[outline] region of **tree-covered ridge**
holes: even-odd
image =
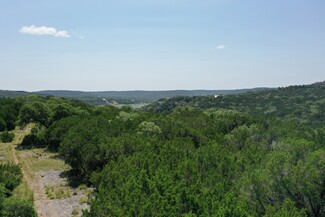
[[[216,108],[233,109],[248,113],[257,116],[282,118],[291,119],[291,120],[295,119],[303,122],[317,124],[321,124],[325,122],[325,82],[319,82],[311,85],[291,86],[274,90],[268,90],[256,92],[251,92],[240,94],[231,95],[209,96],[183,97],[178,97],[166,99],[163,99],[146,107],[144,110],[158,112],[170,111],[177,107],[181,107],[185,106],[194,107],[202,109]]]
[[[223,90],[177,90],[155,91],[145,91],[141,90],[129,91],[95,91],[91,92],[79,91],[55,90],[38,91],[32,92],[20,91],[16,91],[0,90],[0,97],[14,97],[21,96],[36,95],[45,97],[52,96],[59,97],[63,97],[71,99],[76,99],[94,105],[104,105],[117,103],[122,104],[148,103],[153,102],[159,99],[164,98],[178,96],[200,96],[218,94],[234,94],[243,93],[249,91],[261,91],[267,88],[254,88],[252,89]]]

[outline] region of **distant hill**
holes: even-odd
[[[143,108],[148,111],[159,112],[168,112],[178,107],[193,107],[201,109],[209,109],[213,108],[232,109],[237,110],[259,116],[264,116],[278,118],[296,119],[304,122],[323,123],[325,122],[325,81],[307,85],[291,86],[283,88],[273,89],[229,95],[221,95],[217,97],[213,96],[199,96],[185,97],[185,96],[166,99],[162,99]]]
[[[84,101],[93,104],[101,105],[113,100],[121,104],[144,103],[148,103],[153,102],[162,98],[168,98],[178,96],[196,96],[219,95],[236,94],[251,91],[260,91],[268,88],[255,88],[253,89],[248,89],[226,90],[179,90],[157,91],[143,91],[139,90],[133,91],[103,91],[89,92],[79,91],[57,90],[49,90],[33,92],[20,91],[16,91],[0,90],[0,97],[9,97],[24,96],[34,94],[41,96],[55,96],[76,99]]]
[[[26,96],[30,94],[32,94],[32,93],[24,91],[16,91],[4,90],[0,90],[0,97],[13,97],[22,96]]]

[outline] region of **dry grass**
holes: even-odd
[[[45,185],[45,190],[46,194],[49,199],[61,199],[70,198],[73,193],[71,188],[69,186],[63,185],[47,185],[46,187]]]
[[[57,154],[49,152],[44,149],[38,148],[39,149],[21,150],[17,151],[19,161],[24,163],[29,170],[32,170],[28,172],[34,173],[40,171],[57,170],[66,170],[70,168],[67,164],[65,164],[63,160],[59,159],[57,156]]]
[[[78,188],[79,191],[83,192],[83,197],[80,198],[79,202],[80,204],[87,203],[89,202],[90,196],[93,192],[93,189],[89,188],[85,185],[80,185]]]
[[[72,212],[72,214],[71,212],[72,217],[79,216],[80,213],[79,209],[75,208]]]

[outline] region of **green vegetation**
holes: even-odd
[[[16,161],[13,158],[13,145],[21,140],[21,136],[25,133],[17,133],[19,129],[14,130],[16,137],[14,141],[12,141],[14,133],[8,133],[11,138],[7,141],[2,139],[2,140],[11,143],[0,143],[0,152],[2,157],[0,167],[0,216],[36,216],[33,206],[33,193],[28,187],[26,181],[24,181],[21,169],[21,165],[12,164]],[[4,132],[7,133],[7,131]]]
[[[2,143],[7,143],[12,142],[14,138],[14,134],[7,131],[5,131],[1,133],[0,136],[0,141],[4,142]]]
[[[3,206],[2,216],[5,217],[36,217],[37,215],[33,207],[33,204],[27,201],[12,197],[4,201]]]
[[[0,163],[13,163],[13,159],[12,158],[13,154],[12,153],[13,149],[12,148],[12,144],[10,143],[0,143]]]
[[[18,165],[10,164],[1,164],[0,167],[0,183],[4,185],[4,186],[7,190],[11,191],[16,187],[19,185],[22,180],[22,173],[20,168]]]
[[[37,123],[31,134],[22,141],[22,147],[26,148],[38,146],[50,149],[54,155],[58,152],[72,168],[70,172],[80,182],[94,187],[96,191],[90,198],[90,211],[83,211],[84,216],[257,216],[304,216],[319,217],[325,215],[325,112],[324,99],[325,95],[324,82],[306,86],[299,86],[234,95],[214,97],[182,97],[166,99],[149,106],[144,110],[136,110],[124,107],[92,107],[82,103],[54,97],[42,98],[36,96],[16,99],[22,102],[14,122],[24,125],[30,122]],[[48,197],[58,198],[67,197],[74,193],[66,191],[62,186],[46,186]],[[28,159],[28,154],[37,155],[33,168],[43,168],[42,163],[36,162],[53,160],[34,150],[21,150]],[[6,192],[3,186],[1,192]]]
[[[71,197],[72,192],[71,191],[67,186],[55,185],[47,185],[49,186],[45,186],[45,191],[49,199],[58,199],[67,198]]]
[[[183,97],[178,97],[167,99],[163,99],[146,107],[144,110],[158,112],[169,112],[178,107],[190,106],[204,110],[214,108],[232,109],[248,113],[263,118],[270,118],[294,120],[313,125],[318,124],[322,125],[325,121],[325,82],[320,82],[310,85],[292,86],[275,90],[269,90],[232,95],[221,95],[217,97],[211,96]]]
[[[49,152],[41,148],[37,148],[33,149],[27,149],[19,150],[18,152],[18,156],[20,160],[26,164],[31,172],[45,171],[50,170],[60,170],[69,169],[69,166],[65,164],[64,163],[63,161],[58,159],[57,153]]]
[[[36,216],[36,213],[33,207],[33,203],[30,200],[30,196],[26,196],[26,198],[16,197],[18,192],[16,191],[17,187],[21,184],[22,180],[22,173],[19,165],[9,164],[0,164],[0,216],[9,217],[17,217],[21,216],[32,217]]]
[[[78,209],[74,209],[72,212],[72,216],[75,217],[73,216],[78,216],[79,214],[79,210]]]
[[[13,197],[21,199],[26,201],[30,201],[32,203],[34,199],[33,198],[33,193],[29,188],[26,182],[27,181],[23,181],[13,190],[12,195]]]
[[[267,88],[255,88],[253,89],[225,90],[181,90],[159,91],[104,91],[90,92],[76,91],[54,90],[32,92],[16,91],[12,91],[0,90],[0,97],[19,97],[31,95],[35,95],[45,97],[53,96],[58,97],[62,97],[82,101],[94,105],[118,105],[116,104],[125,105],[133,105],[153,102],[159,99],[164,98],[179,96],[199,96],[221,94],[235,94],[242,93],[250,91],[259,91]]]
[[[8,98],[0,98],[0,132],[2,131],[9,130],[9,131],[14,129],[15,127],[15,123],[17,120],[20,108],[21,108],[23,102],[22,102],[21,98],[12,99]]]

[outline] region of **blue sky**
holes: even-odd
[[[53,1],[35,0],[24,1],[12,0],[0,2],[0,89],[23,90],[65,89],[70,90],[136,90],[199,89],[229,89],[266,86],[271,87],[313,83],[317,81],[325,80],[325,0],[319,0],[170,0],[121,0],[117,1],[101,0],[57,0]]]

